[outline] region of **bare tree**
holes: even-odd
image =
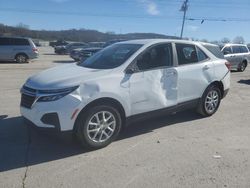
[[[244,38],[242,36],[238,36],[233,39],[233,43],[240,44],[244,44],[245,42]]]
[[[221,43],[226,44],[226,43],[230,43],[230,39],[226,37],[225,37],[221,39]]]
[[[25,24],[21,22],[15,26],[18,28],[23,29],[29,30],[27,29],[29,29],[29,25]]]
[[[219,45],[220,42],[216,40],[210,42],[213,44]]]
[[[203,42],[207,43],[209,41],[206,39],[202,39],[201,42]]]

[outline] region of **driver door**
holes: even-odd
[[[129,80],[130,88],[130,94],[131,114],[133,115],[151,111],[163,109],[167,107],[174,106],[177,104],[177,73],[176,69],[173,65],[173,60],[172,43],[164,43],[153,46],[147,49],[141,54],[137,57],[135,61],[131,65],[135,71],[131,75]]]

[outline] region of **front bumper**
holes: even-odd
[[[37,102],[31,107],[33,108],[28,108],[21,106],[20,105],[20,110],[21,114],[24,118],[28,120],[37,127],[46,129],[55,130],[58,132],[63,131],[68,131],[73,130],[75,120],[80,110],[81,102],[82,102],[80,97],[76,95],[72,94],[70,94],[56,101],[46,102]],[[74,113],[74,118],[73,116]]]

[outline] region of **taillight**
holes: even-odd
[[[231,71],[231,64],[229,62],[225,62],[225,64],[229,71],[230,69]]]
[[[32,48],[33,52],[38,52],[38,49],[36,48]]]

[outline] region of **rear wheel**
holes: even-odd
[[[242,72],[246,69],[247,63],[246,62],[242,62],[242,64],[241,62],[238,68],[238,71]]]
[[[204,93],[201,99],[197,110],[198,112],[199,113],[204,116],[210,116],[214,114],[217,110],[220,104],[221,98],[221,94],[220,89],[215,85],[211,85],[213,86],[208,87]]]
[[[17,56],[16,54],[15,61],[18,63],[27,63],[28,62],[28,58],[27,55],[23,54],[18,54]]]
[[[121,129],[121,123],[122,125],[121,117],[118,111],[114,107],[110,106],[103,105],[101,106],[96,106],[92,108],[83,114],[80,114],[80,116],[77,120],[77,136],[81,143],[86,147],[90,149],[97,149],[102,148],[108,145],[114,140],[115,140],[119,133]]]

